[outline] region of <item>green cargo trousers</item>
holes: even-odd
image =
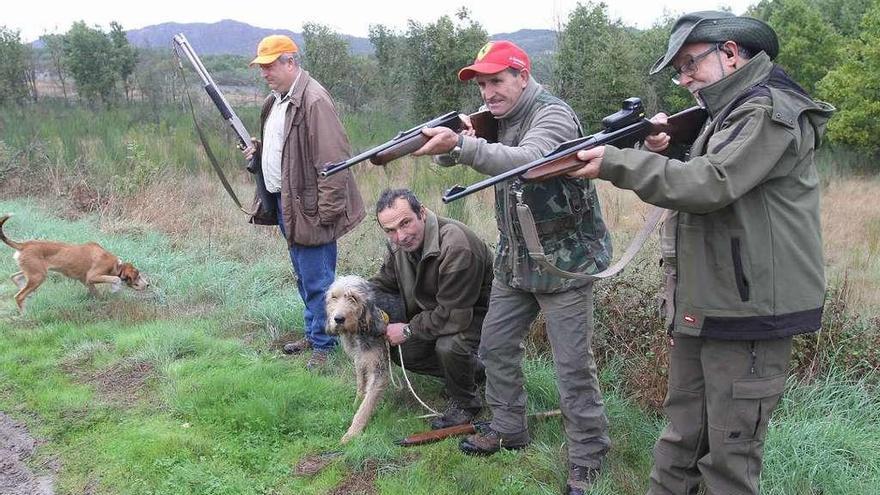
[[[792,343],[792,338],[757,341],[725,341],[686,336],[676,333],[670,352],[668,391],[664,406],[669,422],[654,447],[654,464],[650,477],[649,495],[697,495],[701,480],[711,495],[758,494],[764,442],[770,417],[781,397],[788,374]]]
[[[523,341],[540,309],[544,313],[548,338],[551,346],[557,377],[557,383],[570,462],[583,466],[598,468],[610,446],[607,419],[597,377],[596,365],[591,347],[593,324],[592,284],[560,293],[533,293],[515,289],[496,280],[493,284],[488,311],[484,321],[480,349],[480,357],[486,368],[486,401],[493,413],[491,428],[503,434],[517,434],[527,430],[526,411],[527,394],[524,388],[523,359]]]

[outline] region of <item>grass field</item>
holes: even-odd
[[[37,134],[65,136],[54,141],[6,134],[0,146],[0,212],[14,212],[4,229],[11,239],[48,238],[76,242],[95,240],[149,274],[152,285],[146,293],[123,292],[91,298],[80,284],[55,275],[30,300],[27,314],[20,317],[11,299],[16,287],[6,277],[15,270],[10,248],[0,247],[0,410],[25,423],[43,441],[30,465],[37,471],[56,465],[58,494],[555,494],[564,482],[565,447],[559,418],[531,423],[534,444],[522,452],[507,452],[485,459],[459,455],[455,439],[405,450],[393,441],[427,428],[422,409],[405,389],[390,388],[363,436],[343,447],[338,443],[355,409],[351,363],[339,351],[325,373],[307,373],[303,359],[284,356],[278,348],[301,324],[301,306],[284,248],[276,229],[249,226],[206,169],[192,141],[143,137],[147,132],[125,131],[124,114],[110,117],[120,131],[100,130],[97,142],[68,137],[77,131],[61,118],[52,130],[32,130]],[[880,182],[850,174],[825,173],[823,221],[830,292],[824,333],[798,339],[794,375],[770,429],[762,487],[767,494],[880,494],[880,395],[878,391],[880,280],[880,211],[873,206]],[[651,462],[650,449],[664,422],[656,407],[665,389],[663,336],[654,327],[652,303],[658,278],[651,244],[622,278],[596,286],[597,349],[613,444],[606,471],[591,494],[643,494]],[[447,206],[438,199],[446,186],[479,178],[459,168],[439,169],[422,160],[403,159],[384,169],[363,165],[355,171],[368,206],[382,187],[408,185],[436,212],[465,221],[490,243],[495,232],[490,192]],[[340,243],[339,273],[368,275],[379,266],[384,240],[370,216]],[[528,343],[526,367],[530,411],[558,408],[553,369],[538,324]],[[619,252],[646,210],[633,196],[602,185],[600,197]],[[346,121],[357,145],[378,141],[385,128],[368,118]],[[442,404],[438,382],[417,376],[413,385],[436,408]],[[247,175],[232,173],[240,197],[251,197]],[[158,127],[158,136],[175,135],[173,128]]]

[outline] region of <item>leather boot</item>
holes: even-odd
[[[501,448],[510,449],[521,449],[525,447],[531,442],[527,430],[516,434],[507,434],[499,432],[493,429],[486,423],[482,423],[477,426],[477,433],[468,436],[461,440],[459,446],[460,450],[466,454],[471,455],[482,455],[487,456],[498,452]]]
[[[569,470],[569,474],[565,489],[563,491],[563,495],[585,495],[599,478],[600,472],[599,468],[581,466],[574,464],[570,464]]]

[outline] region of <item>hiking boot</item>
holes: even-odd
[[[329,353],[326,351],[316,350],[318,349],[312,351],[311,355],[308,360],[306,364],[306,368],[311,371],[317,371],[325,366],[327,362]]]
[[[477,415],[481,411],[481,407],[473,408],[464,408],[454,401],[449,401],[448,405],[441,416],[434,418],[431,422],[431,428],[435,430],[443,428],[470,423]]]
[[[462,452],[469,455],[480,455],[487,456],[498,452],[501,448],[510,449],[521,449],[527,446],[530,441],[528,432],[524,431],[516,434],[504,434],[493,429],[487,424],[474,425],[477,429],[478,433],[473,434],[466,437],[460,441],[459,447]]]
[[[563,495],[585,495],[599,478],[600,472],[600,468],[582,466],[574,464],[570,464],[569,470],[569,474],[565,489],[563,491]]]
[[[312,344],[307,338],[303,338],[296,341],[287,343],[283,347],[283,353],[290,355],[295,355],[300,354],[308,350],[312,349]]]

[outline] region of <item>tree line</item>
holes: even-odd
[[[375,53],[368,55],[352,55],[344,38],[326,26],[309,22],[303,26],[302,64],[336,97],[342,111],[377,112],[398,116],[401,121],[420,121],[451,110],[472,111],[481,103],[474,85],[459,83],[456,70],[468,64],[490,36],[464,7],[452,16],[444,16],[428,24],[410,20],[403,31],[383,25],[372,25],[368,34]],[[760,0],[745,13],[770,23],[781,39],[778,62],[815,97],[830,102],[839,110],[829,123],[828,140],[875,154],[880,144],[880,35],[880,0]],[[690,96],[670,82],[671,73],[648,76],[648,69],[664,49],[675,16],[660,18],[648,29],[637,29],[609,16],[606,3],[585,2],[577,5],[557,31],[557,50],[552,53],[531,53],[534,76],[573,107],[589,132],[596,132],[603,117],[617,110],[623,98],[640,96],[649,111],[673,112],[693,104]],[[66,34],[43,35],[40,50],[22,43],[18,32],[0,25],[0,105],[26,104],[40,100],[39,76],[50,75],[66,100],[76,99],[90,105],[117,105],[139,100],[158,106],[176,102],[180,81],[167,50],[136,49],[128,43],[121,25],[112,22],[109,33],[77,21]],[[247,68],[247,57],[226,55],[205,57],[204,62],[219,84],[253,87],[255,96],[263,93],[256,72]]]

